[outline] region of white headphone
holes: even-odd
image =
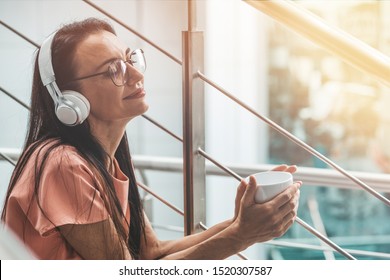
[[[60,91],[55,81],[55,75],[52,64],[51,47],[53,39],[56,33],[54,33],[47,38],[42,44],[39,52],[38,61],[38,65],[41,79],[43,84],[47,89],[54,102],[56,116],[62,123],[68,126],[75,126],[80,124],[88,117],[90,109],[90,105],[87,99],[83,95],[78,92],[70,90]]]

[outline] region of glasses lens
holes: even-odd
[[[109,69],[112,81],[113,81],[115,85],[120,86],[124,85],[126,82],[125,78],[126,70],[126,64],[124,61],[120,60],[116,60],[110,64]]]
[[[127,81],[127,67],[126,62],[120,59],[119,59],[112,62],[109,67],[109,70],[113,83],[118,86],[123,86]],[[140,72],[144,73],[146,69],[146,63],[143,51],[142,49],[136,49],[131,53],[129,59],[126,61],[129,63]]]
[[[146,69],[146,62],[143,50],[141,49],[135,49],[131,54],[130,59],[132,66],[138,70],[139,72],[144,73]]]

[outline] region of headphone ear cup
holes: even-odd
[[[59,120],[66,125],[73,126],[80,124],[88,117],[90,109],[90,105],[88,100],[81,94],[75,91],[70,90],[66,90],[62,92],[62,101],[59,105],[56,110],[56,114]]]

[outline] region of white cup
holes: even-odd
[[[291,173],[278,171],[266,171],[268,172],[263,172],[252,174],[256,179],[257,184],[257,188],[255,196],[255,203],[263,203],[270,200],[280,193],[284,191],[289,186],[293,184],[293,177]]]

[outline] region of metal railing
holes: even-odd
[[[358,185],[366,191],[374,196],[390,207],[390,200],[385,197],[370,187],[365,183],[356,177],[351,174],[331,160],[313,148],[309,145],[292,134],[268,118],[263,115],[259,113],[248,105],[243,102],[214,82],[209,79],[202,73],[198,72],[199,77],[207,83],[229,98],[255,116],[267,124],[285,137],[293,142],[334,169]]]
[[[298,171],[294,174],[294,179],[305,182],[305,187],[327,186],[335,188],[355,190],[359,189],[355,184],[334,170],[328,169],[323,169],[308,167],[299,167]],[[145,170],[178,173],[183,173],[183,158],[150,156],[144,155],[133,155],[132,158],[134,164],[138,170]],[[356,172],[348,171],[366,182],[379,192],[390,193],[390,174],[384,174],[364,172]],[[259,172],[271,170],[276,165],[266,164],[254,164],[250,165],[236,164],[226,164],[227,168],[244,177],[247,177],[252,174]],[[225,177],[230,175],[225,171],[213,164],[206,162],[206,174],[210,176],[221,176]],[[20,153],[20,149],[0,148],[0,154],[6,157],[14,163],[18,160]]]
[[[389,86],[390,84],[390,58],[377,50],[340,29],[331,26],[317,16],[300,7],[291,1],[287,0],[270,0],[266,1],[258,0],[242,0],[262,12],[270,16],[275,20],[281,23],[292,30],[302,35],[314,43],[333,53],[344,61],[354,66]]]
[[[275,129],[283,135],[335,169],[337,171],[383,202],[390,207],[390,201],[356,177],[352,175],[324,156],[267,118],[261,115],[239,100],[205,76],[200,70],[193,67],[190,72],[187,79],[191,80],[199,78],[208,84],[212,86],[249,111]],[[184,65],[181,61],[170,54],[136,31],[117,19],[88,0],[82,0],[86,3],[98,10],[130,31],[178,63]],[[355,259],[348,251],[344,250],[300,219],[298,217],[297,222],[303,227],[326,243],[332,248],[346,257],[350,259]],[[243,178],[228,167],[221,164],[206,153],[202,148],[196,145],[195,154],[200,155],[214,163],[218,167],[238,180]],[[165,131],[178,140],[183,141],[182,139],[151,118],[144,115],[143,117]],[[1,24],[23,38],[38,47],[38,45],[6,24],[0,21]],[[190,9],[194,6],[192,1],[189,1],[189,28],[192,32],[193,18]],[[194,145],[189,148],[190,158],[184,161],[184,165],[190,161],[190,166],[194,160]],[[29,107],[2,88],[0,88],[2,91],[24,107]],[[0,156],[13,164],[15,163],[12,158],[1,151]],[[188,223],[193,223],[193,219],[186,223],[186,231],[190,233],[193,229],[193,224],[188,226]],[[139,186],[153,195],[150,189],[139,184]],[[182,210],[170,207],[182,215]],[[193,212],[193,204],[186,212]],[[374,61],[374,57],[368,56],[368,60]],[[266,1],[246,1],[249,2],[268,2]],[[193,106],[190,99],[188,106]],[[355,48],[358,53],[363,50]],[[165,204],[169,205],[168,201],[164,201]],[[183,142],[188,143],[188,138]],[[186,183],[192,184],[193,180]],[[193,200],[192,195],[188,198]],[[192,126],[192,120],[189,120],[189,121]],[[327,34],[331,37],[335,35]],[[368,66],[364,70],[368,71]],[[192,74],[193,78],[189,78]],[[191,107],[187,108],[191,111]],[[187,169],[183,166],[183,170]],[[189,45],[189,48],[194,47]],[[188,62],[191,66],[191,61]]]

